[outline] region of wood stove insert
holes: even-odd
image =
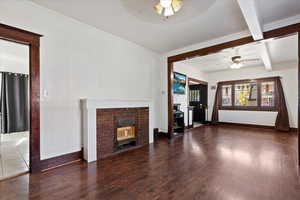
[[[132,115],[125,115],[115,116],[115,125],[114,144],[114,151],[117,151],[129,148],[137,145],[137,138],[136,127],[137,121],[136,123],[137,118],[135,113],[130,114]]]

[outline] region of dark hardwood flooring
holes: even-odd
[[[221,126],[215,127],[205,126],[191,130],[183,136],[170,141],[166,139],[161,139],[152,145],[89,164],[81,162],[48,171],[40,174],[26,175],[9,180],[0,183],[0,199],[49,199],[62,200],[78,199],[123,200],[169,200],[173,199],[184,200],[267,200],[271,199],[278,200],[300,200],[299,169],[297,163],[297,134],[282,133],[266,129]]]

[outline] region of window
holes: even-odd
[[[189,95],[191,96],[189,97],[191,102],[199,102],[200,100],[200,90],[190,90]]]
[[[274,94],[275,82],[262,82],[261,85],[261,106],[275,106],[274,101]]]
[[[232,86],[230,85],[226,85],[222,86],[222,106],[232,106]]]
[[[255,83],[251,83],[237,84],[235,86],[235,106],[257,106],[257,86],[256,81]]]
[[[275,94],[276,96],[275,83],[275,78],[262,78],[264,79],[248,80],[244,80],[224,82],[221,83],[221,96],[220,109],[227,110],[240,110],[271,111],[275,111],[276,109]]]

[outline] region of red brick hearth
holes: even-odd
[[[107,157],[120,152],[145,145],[149,143],[149,107],[141,107],[139,108],[121,108],[97,109],[97,159],[99,159]],[[117,128],[120,128],[120,124],[127,124],[127,126],[134,126],[135,136],[132,140],[132,146],[129,145],[125,150],[121,150],[116,147],[121,142],[117,140]]]

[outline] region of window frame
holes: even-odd
[[[226,110],[255,111],[267,111],[274,112],[278,111],[277,96],[278,91],[276,86],[277,84],[276,82],[278,77],[266,77],[268,78],[250,79],[238,80],[228,81],[224,81],[219,83],[219,87],[220,87],[219,91],[220,95],[219,102],[219,110]],[[257,106],[236,106],[235,103],[235,85],[239,84],[243,84],[252,83],[256,81],[257,87]],[[262,87],[261,87],[263,82],[274,82],[274,106],[261,106],[261,101],[262,93],[261,91]],[[225,86],[229,86],[227,85],[231,85],[231,106],[223,106],[222,103],[222,87]]]

